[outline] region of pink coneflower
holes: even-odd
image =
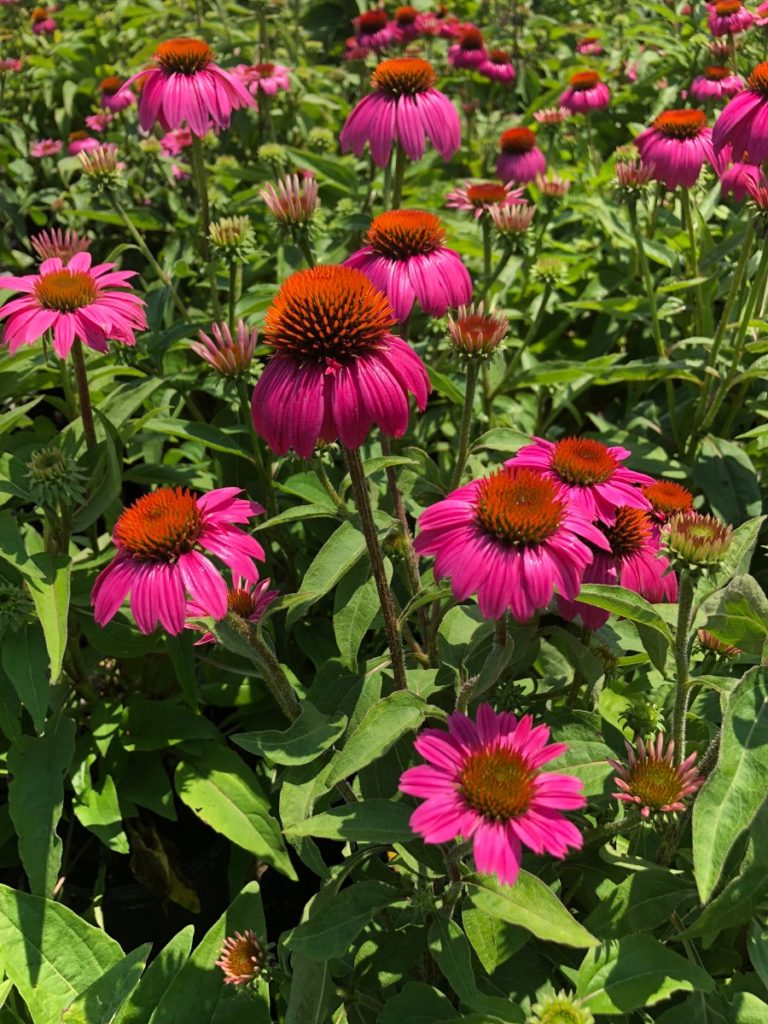
[[[198,334],[199,341],[190,344],[190,348],[221,374],[231,376],[240,374],[248,370],[251,364],[255,347],[258,339],[258,332],[257,328],[249,329],[241,318],[237,324],[235,336],[226,322],[212,324],[213,339],[201,329]]]
[[[440,33],[441,22],[436,13],[428,11],[426,12],[420,12],[416,20],[416,26],[418,31],[421,36],[434,36]]]
[[[108,340],[114,339],[130,346],[135,344],[135,331],[147,329],[143,300],[130,291],[129,279],[135,275],[136,271],[113,271],[114,263],[105,263],[92,267],[90,253],[81,251],[70,258],[66,266],[58,257],[47,259],[40,265],[38,274],[0,277],[0,288],[21,292],[22,296],[7,303],[0,309],[0,319],[7,318],[2,340],[12,354],[23,345],[35,343],[48,329],[53,333],[53,349],[60,358],[66,359],[76,336],[95,351],[106,352]]]
[[[631,59],[626,61],[624,68],[624,74],[627,80],[633,83],[637,81],[639,70],[639,65],[637,61]]]
[[[106,130],[114,120],[114,116],[108,112],[87,115],[85,118],[86,127],[93,131],[101,133],[105,132]]]
[[[438,217],[428,212],[413,210],[392,210],[375,217],[366,234],[364,247],[354,253],[345,261],[345,265],[362,271],[388,298],[398,321],[405,322],[416,300],[425,314],[442,317],[449,307],[468,303],[473,295],[471,278],[458,253],[444,246],[445,232]]]
[[[589,36],[581,39],[577,42],[576,51],[579,55],[586,56],[598,56],[604,53],[604,49],[601,44],[598,37]]]
[[[749,29],[754,21],[754,16],[743,5],[742,0],[723,0],[710,6],[707,24],[710,31],[714,36],[731,36]]]
[[[394,20],[391,24],[394,40],[401,45],[405,45],[419,37],[421,33],[419,25],[419,11],[412,6],[406,5],[396,8]]]
[[[447,319],[449,332],[454,348],[465,356],[486,357],[497,351],[507,334],[509,326],[507,318],[502,314],[484,310],[484,304],[481,300],[477,305],[459,306],[455,318],[449,314]]]
[[[136,102],[135,93],[129,88],[123,88],[124,80],[118,76],[108,76],[99,82],[100,97],[99,102],[101,107],[113,113],[117,113],[127,108]]]
[[[645,510],[650,509],[650,501],[641,493],[640,486],[653,482],[651,477],[629,469],[621,464],[632,454],[625,448],[607,446],[598,441],[584,438],[567,438],[554,443],[535,436],[534,443],[521,448],[505,465],[533,468],[567,488],[568,498],[590,521],[597,520],[611,526],[615,521],[617,508],[624,505]]]
[[[674,742],[670,740],[664,752],[664,736],[660,732],[655,740],[646,744],[639,735],[636,739],[636,750],[625,740],[628,759],[627,765],[610,759],[608,763],[619,773],[614,780],[621,791],[612,795],[620,801],[639,805],[642,818],[649,818],[652,814],[677,812],[686,809],[683,800],[697,791],[705,780],[696,772],[695,763],[698,755],[694,752],[679,765],[673,764]]]
[[[556,125],[565,122],[571,115],[571,111],[562,106],[557,107],[543,108],[534,112],[533,117],[538,123],[546,125]]]
[[[617,161],[615,165],[616,180],[620,188],[632,191],[640,190],[654,180],[655,165],[646,163],[639,159]]]
[[[399,790],[426,801],[411,814],[410,827],[428,843],[444,843],[460,837],[472,840],[474,861],[478,872],[496,875],[502,884],[514,885],[520,869],[523,845],[539,855],[546,853],[560,860],[582,845],[582,835],[563,813],[585,807],[582,781],[573,776],[541,771],[542,766],[568,750],[565,743],[549,744],[550,730],[544,723],[534,727],[532,716],[526,715],[518,721],[511,712],[495,712],[488,703],[478,706],[475,723],[460,711],[448,717],[448,730],[424,729],[413,743],[418,753],[429,763],[407,769],[400,778]]]
[[[733,153],[742,154],[743,161],[758,164],[768,159],[768,62],[762,62],[756,66],[747,79],[747,89],[731,99],[719,116],[712,131],[712,143],[715,154],[719,153],[729,144]]]
[[[17,58],[2,58],[0,61],[0,72],[4,73],[9,72],[18,73],[22,67],[22,61]]]
[[[385,10],[379,8],[362,13],[352,21],[358,46],[364,48],[368,51],[380,52],[394,43],[394,33],[387,14]]]
[[[527,202],[520,202],[510,206],[493,205],[489,210],[490,217],[497,232],[503,236],[512,236],[522,234],[529,230],[536,210],[535,206]]]
[[[203,615],[220,620],[227,614],[227,585],[219,570],[203,551],[215,556],[250,583],[258,582],[258,570],[253,559],[263,561],[265,553],[257,540],[237,527],[265,510],[257,503],[236,497],[242,490],[235,487],[215,489],[200,497],[180,487],[162,487],[138,499],[120,515],[112,533],[117,555],[96,579],[91,596],[96,623],[103,627],[113,618],[129,594],[132,614],[141,632],[149,635],[160,624],[170,634],[177,635],[184,629],[187,593],[195,600]]]
[[[546,172],[546,160],[544,155],[536,145],[536,137],[534,132],[524,127],[507,129],[500,136],[499,143],[501,152],[497,158],[496,167],[497,175],[502,181],[523,184],[534,180],[538,174]]]
[[[265,958],[264,948],[253,931],[247,929],[242,933],[238,931],[232,936],[226,938],[219,957],[215,964],[223,970],[225,983],[237,985],[249,983],[258,977],[263,969]]]
[[[671,190],[679,186],[690,188],[696,183],[705,160],[713,164],[712,130],[706,126],[706,115],[701,110],[669,110],[659,115],[648,128],[633,141],[645,163],[654,165],[654,178]]]
[[[409,345],[389,332],[396,322],[388,298],[361,272],[348,266],[320,266],[292,274],[284,283],[264,318],[263,339],[275,352],[260,377],[252,397],[253,426],[276,454],[284,455],[291,447],[301,458],[310,458],[317,444],[340,440],[348,448],[359,448],[374,422],[388,436],[401,437],[409,422],[408,392],[412,393],[420,410],[425,408],[430,387],[426,368]]]
[[[128,89],[134,82],[141,82],[142,86],[139,102],[139,119],[142,130],[149,132],[157,121],[164,131],[179,128],[186,123],[196,136],[204,136],[212,125],[220,129],[228,129],[232,111],[241,107],[256,105],[254,99],[237,79],[214,63],[214,53],[205,41],[183,37],[165,41],[158,46],[154,55],[156,65],[145,69],[129,78],[120,89],[120,94]]]
[[[477,220],[493,206],[507,206],[523,202],[522,195],[524,190],[515,187],[513,183],[486,182],[474,183],[468,180],[463,187],[452,190],[446,197],[446,207],[464,212],[471,213]]]
[[[757,6],[756,11],[755,25],[759,27],[765,27],[768,23],[768,0],[767,0]]]
[[[346,47],[343,56],[343,60],[351,62],[354,61],[365,61],[371,52],[369,49],[358,44],[355,37],[349,37],[346,42]]]
[[[717,101],[723,98],[729,98],[746,89],[746,84],[740,76],[732,72],[729,68],[716,66],[708,66],[703,69],[703,74],[694,79],[691,86],[691,96],[698,102]]]
[[[54,258],[58,258],[66,264],[72,257],[78,253],[86,251],[90,246],[91,240],[80,235],[72,229],[63,230],[56,228],[44,230],[30,237],[30,243],[40,261]]]
[[[44,139],[31,144],[29,152],[31,157],[40,158],[57,155],[63,147],[62,140]]]
[[[585,569],[593,559],[588,543],[607,551],[608,543],[602,533],[589,521],[579,504],[570,500],[566,489],[537,470],[508,465],[488,477],[466,484],[423,512],[419,520],[420,531],[414,546],[421,555],[435,555],[435,578],[449,577],[455,598],[460,602],[476,592],[482,616],[498,620],[508,609],[518,622],[527,622],[536,611],[546,607],[556,591],[570,600],[576,598]]]
[[[45,34],[50,35],[56,31],[57,23],[51,16],[56,8],[35,7],[31,14],[32,29],[34,34],[39,35]]]
[[[460,143],[460,122],[458,113],[449,98],[434,87],[436,76],[431,64],[418,58],[399,58],[382,62],[374,71],[371,80],[374,91],[359,102],[346,120],[340,136],[341,150],[345,152],[352,150],[359,157],[368,142],[375,163],[383,168],[389,161],[393,143],[398,142],[411,160],[418,160],[424,155],[426,137],[446,162],[458,150]]]
[[[101,146],[101,142],[97,139],[88,135],[85,131],[78,130],[70,133],[68,137],[68,144],[67,151],[69,155],[73,156],[83,152],[96,149]]]
[[[270,97],[276,95],[278,91],[290,91],[290,69],[285,65],[267,62],[253,65],[239,65],[231,69],[230,74],[239,79],[243,85],[253,96],[257,96],[260,92]]]
[[[312,219],[318,204],[318,181],[311,173],[307,172],[300,177],[298,174],[288,175],[278,181],[276,188],[269,182],[260,190],[259,194],[275,218],[282,223],[294,225],[306,224]]]
[[[491,80],[501,82],[508,85],[514,82],[516,78],[516,72],[508,51],[497,49],[488,50],[487,58],[477,66],[478,73]]]
[[[609,105],[611,96],[608,86],[603,82],[597,72],[589,70],[575,73],[571,76],[568,88],[560,95],[559,104],[574,113],[580,113],[587,114],[594,110],[600,110],[605,108]]]
[[[651,516],[658,525],[667,521],[672,516],[693,510],[693,495],[688,489],[673,481],[663,480],[658,480],[642,487],[642,492],[652,505]]]
[[[547,175],[542,174],[536,175],[535,184],[542,196],[553,199],[561,199],[566,196],[571,187],[571,182],[550,171]]]
[[[720,182],[721,194],[725,197],[731,194],[736,202],[742,202],[748,195],[750,182],[757,187],[768,185],[760,166],[745,162],[732,162],[731,146],[725,146],[715,158],[715,166]]]
[[[279,595],[278,591],[269,589],[271,582],[270,578],[265,578],[254,585],[234,574],[231,587],[227,592],[227,611],[247,621],[255,623],[260,621],[269,606]],[[205,618],[210,614],[199,601],[192,599],[187,604],[187,618],[192,619]],[[201,629],[196,625],[188,623],[188,629],[202,631],[203,635],[195,642],[195,646],[213,643],[216,639],[213,633]]]
[[[476,69],[487,60],[488,56],[484,43],[484,38],[482,33],[477,27],[465,28],[457,35],[457,42],[448,49],[448,61],[453,67],[469,69]]]
[[[177,156],[181,154],[184,149],[190,147],[193,141],[193,135],[190,129],[186,128],[180,128],[168,132],[159,140],[161,148],[166,155],[173,156]]]
[[[709,631],[701,628],[697,630],[697,639],[702,649],[720,658],[730,659],[738,657],[744,653],[743,650],[734,645],[728,644],[717,637]]]

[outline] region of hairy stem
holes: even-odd
[[[80,412],[87,449],[93,449],[97,445],[92,408],[85,364],[81,339],[75,338],[71,351],[78,394]]]
[[[469,447],[473,415],[475,391],[477,382],[479,365],[477,359],[470,359],[467,365],[464,402],[459,437],[459,447],[455,466],[450,485],[450,491],[454,490],[459,486],[466,463]]]

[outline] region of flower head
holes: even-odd
[[[399,142],[409,159],[418,160],[423,156],[427,137],[444,160],[449,160],[460,146],[460,124],[458,112],[448,97],[435,88],[436,76],[431,64],[419,58],[404,57],[381,62],[373,73],[371,80],[374,91],[359,102],[348,117],[339,137],[343,153],[352,150],[357,157],[362,154],[365,144],[369,142],[374,162],[381,168],[389,162],[393,143]]]
[[[495,206],[507,206],[522,202],[523,190],[515,187],[512,183],[503,184],[499,182],[485,182],[474,183],[470,181],[466,181],[463,187],[452,190],[446,197],[446,207],[474,214],[474,218],[479,218]]]
[[[586,1005],[580,1000],[562,990],[554,994],[548,994],[541,997],[531,1008],[531,1013],[525,1024],[594,1024],[595,1018]]]
[[[543,153],[536,145],[536,134],[527,127],[519,127],[506,130],[501,135],[499,141],[500,153],[497,159],[496,168],[497,175],[502,181],[523,184],[534,180],[538,174],[544,173],[546,169],[546,160]]]
[[[710,32],[715,36],[731,36],[749,29],[755,20],[755,16],[744,7],[742,0],[721,0],[709,6],[709,13],[707,22]]]
[[[233,577],[232,585],[227,592],[227,611],[246,621],[256,623],[260,621],[269,606],[279,595],[278,590],[270,590],[271,578],[266,578],[255,584],[251,584],[237,576]],[[207,617],[208,613],[200,603],[193,599],[187,603],[187,617],[193,620]],[[195,642],[195,646],[214,643],[216,639],[213,633],[203,630],[203,635]],[[188,624],[189,629],[200,631],[201,628],[193,622]]]
[[[215,965],[223,970],[225,983],[239,985],[248,983],[256,979],[262,972],[265,961],[265,952],[264,947],[252,930],[248,929],[242,933],[238,931],[232,936],[227,937]]]
[[[558,107],[542,108],[533,113],[534,119],[539,123],[545,125],[557,125],[566,121],[571,116],[571,112],[567,107],[560,106]]]
[[[500,82],[506,85],[510,85],[516,80],[516,72],[508,50],[493,49],[488,51],[486,59],[477,66],[478,73],[491,80]]]
[[[13,355],[22,345],[35,343],[47,330],[52,330],[54,351],[62,359],[66,358],[76,336],[95,351],[106,352],[108,340],[114,339],[128,345],[135,345],[135,331],[147,329],[144,302],[130,290],[129,279],[135,275],[135,271],[115,271],[112,262],[91,267],[91,254],[80,251],[70,258],[65,266],[61,258],[55,257],[42,261],[37,274],[0,277],[0,287],[22,293],[20,297],[6,303],[0,310],[0,319],[7,318],[2,339]]]
[[[247,216],[235,216],[222,218],[210,224],[209,234],[212,245],[217,254],[230,261],[243,262],[252,248],[252,233],[250,221]]]
[[[164,131],[181,128],[185,123],[196,136],[203,137],[212,126],[221,129],[228,128],[232,111],[241,107],[255,105],[253,98],[238,79],[218,66],[214,61],[213,51],[204,40],[182,37],[168,40],[158,46],[154,55],[155,64],[128,79],[121,87],[117,95],[121,94],[135,82],[141,82],[142,86],[139,102],[139,118],[141,129],[148,132],[157,121]]]
[[[57,509],[60,503],[72,504],[83,501],[85,497],[85,476],[72,456],[63,448],[53,445],[36,450],[27,463],[25,476],[30,496],[41,506]]]
[[[519,873],[523,845],[540,855],[545,853],[560,859],[583,844],[581,834],[562,812],[581,809],[585,804],[580,779],[540,769],[567,749],[566,743],[549,744],[550,729],[544,724],[534,726],[531,715],[518,720],[509,712],[496,713],[488,703],[478,706],[475,722],[458,711],[448,718],[448,730],[424,729],[415,741],[416,750],[428,763],[407,769],[400,778],[399,790],[425,800],[411,815],[410,826],[429,843],[444,843],[460,836],[472,840],[474,860],[479,872],[496,875],[502,884],[513,885]]]
[[[468,303],[472,296],[472,284],[469,274],[458,253],[444,246],[445,232],[438,217],[432,213],[415,210],[393,210],[381,214],[374,218],[365,236],[365,245],[346,260],[344,265],[359,269],[387,296],[398,321],[404,322],[416,301],[427,315],[443,316],[449,307]]]
[[[747,86],[739,74],[734,74],[729,68],[720,66],[706,66],[702,74],[694,79],[691,86],[691,95],[696,102],[705,103],[709,101],[717,101],[723,98],[728,98],[742,91]]]
[[[100,95],[99,102],[102,108],[113,113],[116,113],[127,108],[136,102],[135,94],[130,87],[123,88],[124,81],[120,76],[110,75],[103,79],[99,84]]]
[[[395,35],[393,27],[390,23],[387,13],[383,8],[378,8],[362,13],[352,21],[358,46],[368,51],[380,52],[390,46],[395,40]]]
[[[96,623],[103,627],[113,618],[129,594],[132,613],[141,632],[149,635],[159,623],[169,634],[176,635],[184,629],[188,592],[204,615],[220,620],[228,613],[228,588],[220,572],[205,552],[215,556],[251,584],[258,582],[258,571],[254,560],[264,560],[264,551],[257,541],[238,527],[265,510],[257,503],[237,497],[242,491],[235,487],[216,489],[200,497],[183,488],[160,487],[138,499],[120,515],[112,533],[117,555],[96,579],[91,596]]]
[[[83,130],[78,130],[70,133],[68,137],[68,145],[67,149],[68,155],[75,156],[90,150],[96,150],[101,146],[101,142],[97,139],[90,136]]]
[[[576,52],[583,56],[598,56],[604,53],[604,49],[600,42],[599,37],[593,36],[589,36],[581,38],[577,43],[576,48]]]
[[[91,240],[78,234],[75,230],[69,228],[63,231],[59,228],[47,229],[29,237],[30,243],[40,261],[58,257],[65,263],[77,253],[86,251],[90,246]]]
[[[617,160],[615,166],[616,183],[619,190],[630,195],[643,191],[654,178],[655,174],[655,165],[646,163],[641,159]]]
[[[560,96],[559,104],[574,113],[588,113],[593,110],[605,109],[609,104],[611,96],[609,88],[602,80],[598,72],[590,70],[575,73],[571,76],[568,87]]]
[[[497,351],[507,334],[509,326],[507,318],[503,314],[486,311],[482,302],[476,305],[459,306],[455,318],[449,314],[448,319],[448,328],[454,348],[461,354],[470,357],[487,357]]]
[[[502,206],[496,205],[490,208],[489,212],[495,229],[502,237],[509,238],[523,234],[530,228],[536,209],[534,205],[526,202],[521,202],[510,206]]]
[[[730,152],[739,156],[742,161],[759,165],[768,158],[768,62],[762,62],[755,67],[747,79],[747,89],[735,95],[727,104],[719,116],[712,131],[712,144],[715,154],[719,155],[726,146],[730,146]]]
[[[31,144],[29,152],[32,157],[39,158],[57,155],[63,147],[62,140],[44,139]]]
[[[118,146],[112,143],[105,143],[90,150],[79,152],[78,158],[84,173],[89,177],[96,180],[101,185],[107,187],[113,187],[117,182],[120,172],[126,166],[117,159],[118,155]]]
[[[671,516],[665,530],[665,543],[673,559],[682,563],[686,563],[693,567],[706,567],[720,564],[728,552],[731,544],[733,529],[710,515],[705,515],[690,511]]]
[[[485,48],[483,33],[477,28],[472,26],[461,30],[456,37],[457,42],[448,49],[448,60],[454,67],[470,69],[476,69],[487,60],[487,52]]]
[[[634,141],[644,162],[654,167],[654,178],[671,190],[679,186],[690,188],[695,184],[705,161],[713,164],[712,131],[707,126],[704,111],[683,109],[666,111],[658,116],[650,127],[641,133]]]
[[[114,120],[114,115],[108,112],[100,112],[85,116],[85,123],[87,127],[93,131],[100,133],[104,133]]]
[[[293,448],[300,457],[310,458],[317,443],[339,440],[348,448],[359,448],[374,422],[389,436],[403,436],[409,421],[408,392],[414,394],[419,410],[425,408],[430,384],[424,365],[407,343],[389,333],[395,322],[389,299],[363,273],[349,266],[320,266],[292,274],[284,283],[265,317],[263,336],[275,352],[258,381],[253,394],[252,409],[254,428],[278,455]]]
[[[743,202],[754,188],[759,197],[764,192],[768,183],[760,166],[743,162],[731,162],[731,146],[725,146],[715,158],[715,166],[719,176],[722,197],[731,195],[736,202]],[[759,208],[761,203],[757,202]]]
[[[241,318],[237,324],[236,333],[234,337],[227,322],[213,323],[211,330],[214,339],[201,330],[198,335],[199,341],[191,344],[189,347],[221,374],[231,376],[241,374],[248,370],[253,358],[253,354],[258,338],[257,328],[249,329]]]
[[[644,486],[641,491],[651,504],[652,508],[652,514],[658,522],[664,522],[671,516],[680,513],[685,513],[693,509],[693,494],[687,489],[674,481],[666,480],[658,480]]]
[[[18,73],[22,67],[22,61],[18,58],[2,58],[0,61],[0,73],[5,73],[9,72]]]
[[[239,79],[253,96],[257,96],[260,92],[267,96],[274,96],[280,91],[290,91],[290,69],[285,65],[267,62],[253,65],[239,65],[231,69],[231,75]]]
[[[565,197],[571,187],[570,181],[557,175],[552,172],[545,174],[538,174],[535,179],[535,184],[537,188],[544,197],[552,199],[561,199]]]
[[[664,736],[660,732],[655,740],[646,744],[639,735],[636,739],[636,750],[626,740],[627,764],[612,760],[608,762],[618,773],[614,780],[620,791],[612,795],[621,801],[638,805],[644,818],[648,818],[653,814],[681,811],[685,809],[683,800],[698,790],[704,780],[697,772],[695,766],[697,756],[695,752],[679,765],[673,764],[674,742],[670,741],[664,751]]]
[[[0,637],[4,636],[6,632],[15,632],[22,626],[32,621],[34,612],[33,603],[28,593],[23,587],[0,580]]]
[[[277,188],[270,183],[266,184],[259,194],[275,218],[280,222],[291,225],[301,225],[311,221],[318,204],[318,180],[311,174],[300,175],[295,174],[286,176],[277,182]]]
[[[742,649],[721,640],[714,634],[707,630],[701,628],[697,630],[697,637],[699,644],[703,650],[712,654],[719,658],[728,659],[732,659],[738,657],[743,653]]]
[[[189,128],[182,128],[169,131],[160,139],[160,145],[164,153],[170,156],[177,156],[181,154],[183,150],[191,146],[193,142],[193,135]]]

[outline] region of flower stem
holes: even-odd
[[[208,194],[207,175],[202,140],[192,132],[191,159],[194,179],[200,202],[200,221],[201,247],[204,259],[206,263],[210,285],[214,319],[219,322],[222,318],[214,263],[212,257],[209,237],[210,221],[210,210]]]
[[[312,467],[326,493],[330,497],[340,516],[347,519],[350,513],[344,501],[329,478],[321,459],[318,457],[311,460]]]
[[[697,279],[700,275],[700,270],[695,225],[689,191],[682,186],[680,190],[682,216],[683,222],[688,234],[689,242],[689,263],[691,276]],[[708,328],[708,323],[711,319],[711,312],[705,309],[705,301],[702,284],[697,284],[695,288],[696,300],[696,312],[695,321],[696,329],[700,334],[704,334],[711,330],[711,323]]]
[[[491,227],[489,219],[489,215],[486,212],[481,219],[483,248],[483,270],[481,296],[483,303],[487,300],[488,294],[492,280],[492,261],[493,253]]]
[[[374,578],[376,585],[383,616],[385,632],[391,655],[394,680],[396,689],[407,689],[407,684],[403,652],[397,629],[397,616],[393,597],[386,577],[384,563],[373,516],[363,464],[358,449],[344,448],[349,469],[352,487],[365,538]]]
[[[397,142],[396,147],[394,172],[392,182],[391,209],[398,209],[401,203],[403,183],[406,161],[406,154],[401,144]]]
[[[311,268],[316,266],[316,262],[306,231],[302,230],[299,234],[296,240],[298,246],[305,260],[308,267]]]
[[[689,637],[694,590],[693,582],[689,570],[683,569],[680,574],[678,602],[678,614],[674,642],[674,657],[676,669],[676,696],[673,717],[674,760],[678,765],[684,758],[687,707],[690,688],[689,671],[690,650]]]
[[[475,394],[479,365],[477,359],[470,359],[467,366],[464,404],[460,429],[458,454],[450,486],[451,492],[459,486],[465,466],[469,447]]]
[[[585,832],[582,849],[602,842],[619,834],[627,834],[633,832],[643,824],[643,819],[638,815],[637,817],[631,816],[611,822],[602,826],[598,826],[591,830]]]
[[[265,491],[265,499],[268,512],[271,518],[278,512],[272,480],[272,474],[271,461],[268,448],[265,456],[261,442],[254,428],[247,383],[241,374],[237,376],[236,383],[240,403],[243,425],[249,435],[257,471]]]
[[[301,704],[290,682],[275,656],[261,637],[258,626],[231,612],[224,619],[214,625],[213,630],[214,634],[225,647],[248,657],[258,666],[269,689],[277,704],[289,720],[294,721],[301,713]]]
[[[80,412],[87,449],[93,449],[97,445],[92,408],[85,364],[82,343],[79,338],[75,338],[71,351],[78,393]]]

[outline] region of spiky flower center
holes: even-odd
[[[71,312],[94,303],[100,291],[89,273],[69,270],[65,268],[40,277],[34,287],[34,293],[40,305],[48,309],[64,312]]]
[[[505,65],[510,63],[509,51],[500,49],[494,49],[488,52],[488,57],[490,62],[496,65]]]
[[[154,58],[157,64],[167,73],[178,73],[186,75],[192,75],[205,69],[214,59],[213,51],[205,41],[187,37],[179,37],[161,43],[155,51]]]
[[[229,611],[243,618],[247,618],[252,615],[255,609],[255,604],[252,595],[249,591],[242,589],[232,589],[228,591],[227,602]]]
[[[264,337],[279,353],[300,361],[322,362],[329,359],[345,364],[377,348],[395,323],[390,303],[384,294],[372,284],[363,273],[353,268],[332,265],[313,268],[295,273],[285,281],[265,317]]]
[[[655,511],[670,515],[690,510],[693,505],[693,494],[683,486],[672,481],[661,480],[644,487],[643,494],[649,500]]]
[[[704,565],[721,561],[730,547],[732,536],[732,527],[721,522],[712,516],[689,511],[674,515],[670,520],[668,528],[668,545],[672,551],[693,563]]]
[[[418,255],[428,255],[442,246],[445,239],[445,233],[438,217],[431,213],[414,210],[395,210],[381,214],[374,219],[366,235],[367,242],[376,252],[390,259],[405,260]]]
[[[703,73],[707,80],[714,81],[722,81],[731,75],[730,69],[726,67],[716,66],[705,66]]]
[[[601,81],[600,76],[596,71],[584,71],[573,74],[570,79],[570,84],[571,88],[577,91],[585,91],[595,87]]]
[[[536,137],[533,131],[524,127],[509,129],[503,132],[500,137],[500,148],[505,153],[525,153],[531,151],[534,147],[536,143]]]
[[[460,348],[467,352],[487,352],[496,348],[506,333],[507,327],[506,320],[492,316],[475,313],[457,317],[454,341],[460,342]]]
[[[722,0],[714,6],[717,14],[722,17],[726,17],[734,14],[740,11],[743,5],[742,0]]]
[[[373,34],[384,29],[388,22],[388,16],[385,10],[380,9],[364,12],[357,18],[357,23],[359,31],[364,34]]]
[[[618,461],[605,445],[595,440],[579,438],[569,438],[556,442],[552,458],[552,468],[559,477],[572,486],[592,486],[605,482],[610,479],[618,467]]]
[[[381,63],[373,72],[371,82],[374,89],[393,97],[414,96],[432,89],[436,82],[436,75],[430,62],[417,58],[395,58]]]
[[[482,32],[478,29],[474,28],[470,28],[464,30],[460,35],[458,41],[462,50],[479,50],[483,49],[484,43],[484,38]]]
[[[88,138],[88,133],[84,130],[77,130],[69,133],[68,136],[68,140],[71,144],[71,142],[80,141]]]
[[[256,64],[251,69],[260,76],[265,77],[271,76],[275,69],[275,65],[272,63],[267,62],[267,63]]]
[[[504,542],[516,545],[537,545],[544,542],[558,530],[565,516],[565,501],[561,498],[557,484],[532,470],[506,466],[481,481],[477,494],[476,518],[479,524],[487,533]]]
[[[642,806],[657,810],[679,801],[683,794],[683,786],[676,766],[664,759],[659,760],[647,758],[638,758],[634,764],[629,766],[626,779],[630,795],[637,798]]]
[[[399,26],[409,26],[415,22],[419,13],[413,6],[400,6],[395,13],[395,20]]]
[[[491,183],[482,183],[468,186],[467,191],[467,199],[475,206],[483,206],[503,202],[507,197],[507,191],[502,185]]]
[[[27,465],[31,477],[38,481],[60,480],[68,477],[72,470],[73,462],[61,449],[54,447],[47,447],[39,450],[33,454]]]
[[[653,121],[653,128],[669,138],[673,138],[681,141],[696,138],[706,126],[706,116],[704,111],[690,109],[665,111]]]
[[[222,949],[217,964],[224,972],[226,981],[235,984],[242,984],[256,978],[261,972],[265,958],[264,949],[254,933],[247,929],[244,933],[236,932],[234,936],[227,938]]]
[[[582,1006],[580,1000],[574,1000],[566,992],[560,992],[556,995],[544,997],[541,1001],[532,1008],[535,1012],[529,1024],[594,1024],[594,1018],[591,1012]]]
[[[114,95],[120,88],[123,82],[123,80],[118,76],[106,76],[99,84],[100,91],[110,96]]]
[[[647,545],[650,539],[652,526],[649,516],[644,510],[627,506],[623,506],[617,509],[615,524],[604,529],[615,557],[625,558],[637,553]]]
[[[460,791],[468,804],[485,818],[495,822],[505,822],[526,812],[531,805],[535,794],[534,780],[537,773],[527,760],[517,753],[503,748],[487,746],[474,752],[467,757],[459,778]]]
[[[768,97],[768,60],[758,64],[753,70],[748,77],[748,84],[750,88],[764,96]]]
[[[130,553],[134,558],[145,561],[173,563],[182,555],[192,550],[203,528],[203,519],[195,495],[186,489],[163,487],[140,498],[122,513],[114,528],[115,542]]]

